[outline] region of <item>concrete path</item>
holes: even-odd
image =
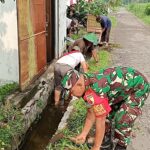
[[[149,81],[150,83],[150,27],[147,26],[141,21],[136,17],[122,8],[116,15],[118,21],[117,26],[111,33],[112,42],[120,45],[120,48],[114,49],[112,52],[112,61],[114,66],[118,65],[123,66],[131,66],[137,69],[145,74]],[[144,107],[143,108],[143,115],[137,119],[134,129],[133,133],[136,135],[132,139],[132,143],[129,145],[128,150],[150,150],[150,96],[149,96]]]

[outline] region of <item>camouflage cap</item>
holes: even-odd
[[[78,71],[72,69],[68,71],[62,80],[62,83],[61,81],[63,88],[64,86],[64,88],[69,90],[70,89],[75,85],[78,80],[80,76]]]
[[[91,42],[95,45],[99,44],[98,43],[98,39],[96,35],[97,34],[91,33],[89,33],[85,35],[84,34],[83,38],[90,42]]]

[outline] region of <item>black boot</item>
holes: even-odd
[[[111,136],[110,132],[106,133],[105,135],[100,149],[103,150],[112,150],[113,145],[112,142]]]
[[[117,144],[115,148],[115,150],[126,150],[126,147],[124,146],[120,146],[122,145]]]

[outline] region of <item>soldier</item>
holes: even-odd
[[[78,97],[82,97],[87,104],[88,109],[85,124],[81,134],[73,139],[78,143],[84,143],[89,132],[91,128],[94,123],[96,124],[96,130],[94,144],[91,150],[99,150],[101,146],[104,137],[105,131],[105,125],[106,117],[112,116],[115,124],[115,129],[114,138],[118,140],[115,150],[126,150],[127,146],[130,142],[130,136],[134,122],[138,116],[142,113],[142,108],[148,96],[150,89],[150,85],[145,77],[138,71],[132,68],[128,67],[115,67],[111,68],[103,69],[95,73],[88,73],[80,74],[74,70],[69,70],[62,81],[63,87],[69,90],[71,95]],[[118,108],[114,113],[114,107],[118,107]]]

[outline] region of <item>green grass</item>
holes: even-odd
[[[88,61],[89,67],[89,72],[95,72],[103,68],[106,68],[110,63],[110,52],[103,50],[99,50],[98,53],[99,61],[96,65],[95,62],[96,61],[92,58]]]
[[[116,27],[117,25],[117,20],[115,16],[108,16],[110,19],[112,23],[112,27]]]
[[[88,148],[86,144],[76,145],[69,140],[68,141],[67,137],[72,137],[78,135],[81,131],[83,127],[85,119],[86,114],[86,110],[85,101],[84,103],[83,99],[78,99],[80,100],[75,101],[73,105],[74,105],[74,110],[71,116],[68,121],[68,125],[67,128],[62,131],[59,131],[63,133],[66,138],[64,138],[62,138],[62,139],[58,141],[54,144],[53,145],[51,144],[48,145],[47,150],[66,150],[64,149],[69,150],[88,150]]]
[[[18,84],[15,82],[7,84],[6,84],[2,86],[0,86],[0,103],[4,102],[4,100],[6,97],[7,96],[13,92],[18,88]]]
[[[150,16],[149,16],[145,14],[145,9],[148,4],[150,4],[150,3],[136,3],[128,5],[128,7],[127,7],[129,11],[130,11],[142,20],[143,20],[143,22],[149,25],[150,25]]]
[[[78,29],[80,29],[78,34],[72,34],[71,37],[72,39],[77,40],[79,38],[83,37],[87,32],[86,33],[86,28],[82,27],[80,28]]]
[[[3,104],[0,108],[0,150],[11,149],[12,144],[11,142],[16,140],[16,138],[19,134],[23,133],[24,127],[24,123],[22,114],[20,110],[16,108],[14,108],[11,104],[7,104],[4,106]],[[17,144],[16,141],[15,143]]]

